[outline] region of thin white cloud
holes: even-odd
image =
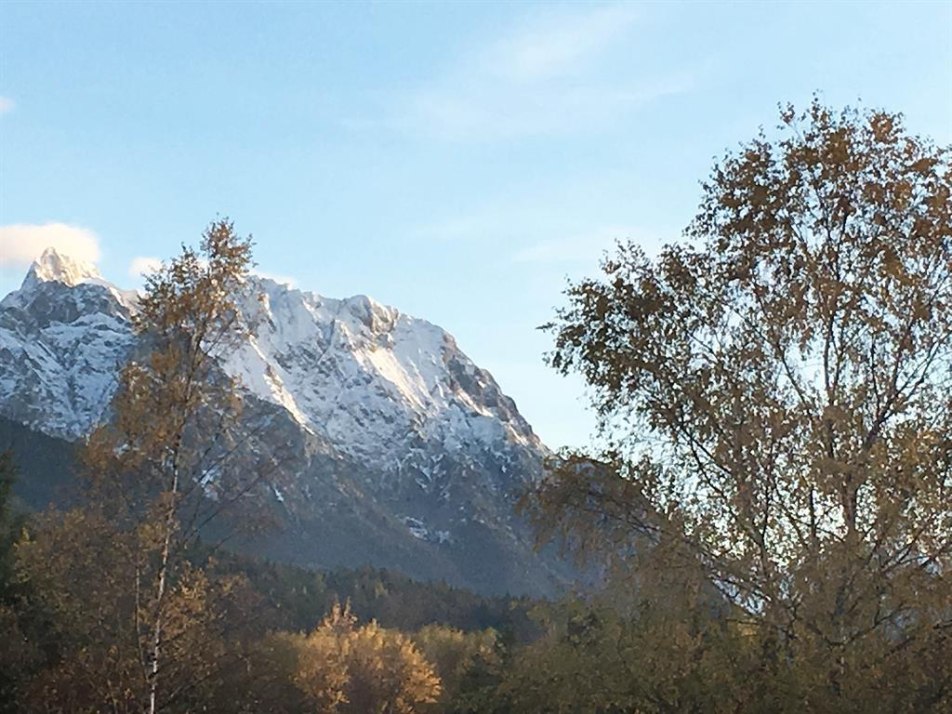
[[[578,131],[603,128],[657,99],[685,91],[691,84],[684,78],[673,77],[662,82],[639,88],[617,88],[606,84],[583,87],[539,87],[511,93],[494,87],[472,87],[462,93],[427,92],[417,96],[412,109],[413,124],[440,138],[454,140],[489,139],[510,139],[531,136],[556,136]]]
[[[555,135],[601,129],[618,122],[654,100],[691,89],[694,77],[684,70],[659,77],[633,76],[618,69],[626,59],[617,53],[636,40],[637,8],[629,4],[551,10],[535,15],[515,31],[459,59],[458,63],[425,87],[400,101],[390,122],[399,128],[451,140],[486,140]]]
[[[133,278],[140,279],[145,276],[156,271],[162,267],[162,262],[160,258],[149,256],[136,256],[130,263],[128,270],[128,275]]]
[[[487,230],[486,220],[472,216],[455,217],[417,226],[413,231],[416,236],[437,241],[452,241],[460,239],[469,239]]]
[[[605,51],[611,44],[625,35],[637,19],[635,5],[624,4],[597,7],[580,12],[563,13],[535,18],[525,26],[493,45],[486,54],[485,65],[501,76],[514,81],[534,81],[547,79],[555,76],[578,73],[589,62]]]
[[[520,263],[565,263],[592,262],[600,258],[605,251],[610,249],[619,241],[625,241],[640,232],[630,227],[608,226],[591,232],[539,242],[518,251],[512,257],[512,261]]]
[[[47,247],[52,247],[62,254],[94,264],[100,257],[99,239],[93,232],[87,229],[62,223],[47,223],[45,224],[15,224],[0,226],[0,268],[17,268],[29,266]]]
[[[2,115],[11,112],[15,108],[16,104],[10,97],[0,96],[0,115]]]
[[[297,286],[297,282],[295,278],[256,269],[252,271],[255,275],[278,283],[286,285],[293,288]]]

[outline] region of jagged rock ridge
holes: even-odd
[[[527,482],[539,476],[546,449],[489,373],[474,365],[445,330],[362,296],[337,301],[255,276],[246,313],[255,326],[252,336],[227,358],[222,367],[239,380],[251,405],[249,419],[267,419],[268,431],[258,446],[262,449],[291,448],[295,455],[274,493],[274,508],[286,513],[286,528],[258,547],[269,554],[315,565],[358,564],[397,567],[419,577],[440,578],[486,591],[551,592],[569,571],[561,562],[532,553],[526,528],[512,512],[513,498]],[[112,286],[93,267],[49,250],[31,267],[21,288],[0,301],[0,416],[40,433],[69,441],[79,439],[106,415],[118,371],[136,344],[129,317],[135,308],[135,294]]]

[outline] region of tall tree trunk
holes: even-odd
[[[160,664],[163,624],[163,603],[167,587],[167,580],[169,565],[172,533],[174,524],[175,500],[177,496],[178,480],[178,472],[177,467],[174,472],[169,505],[166,513],[164,534],[157,586],[155,616],[153,628],[152,656],[149,686],[149,714],[156,714]]]

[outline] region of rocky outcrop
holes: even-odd
[[[412,576],[443,580],[489,592],[552,593],[565,582],[571,570],[555,556],[535,554],[527,528],[513,512],[514,498],[540,474],[547,450],[489,373],[474,364],[445,330],[363,296],[336,300],[255,277],[246,314],[253,334],[221,364],[238,381],[249,406],[246,417],[257,449],[283,452],[282,478],[275,480],[267,506],[280,516],[281,528],[246,548],[307,565],[372,565],[399,569]],[[48,250],[31,268],[21,288],[0,302],[0,416],[33,432],[67,442],[80,439],[107,415],[118,372],[136,345],[129,316],[135,311],[135,294],[110,285],[91,267]]]

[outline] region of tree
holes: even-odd
[[[686,611],[705,612],[742,633],[758,654],[758,670],[747,673],[753,698],[756,678],[791,707],[901,711],[948,707],[952,693],[952,584],[952,166],[950,149],[907,133],[898,114],[848,109],[836,114],[816,100],[804,112],[783,108],[778,137],[759,136],[717,162],[683,243],[666,245],[654,259],[630,243],[603,262],[604,276],[569,285],[569,304],[549,327],[556,337],[550,364],[563,373],[579,371],[590,385],[606,449],[601,455],[569,454],[527,501],[544,537],[561,533],[579,548],[606,553],[615,570],[643,585],[662,572],[695,579],[697,597],[683,601]]]
[[[118,529],[94,509],[74,509],[65,513],[47,512],[33,519],[27,536],[17,544],[17,571],[26,595],[14,604],[20,630],[26,630],[26,640],[43,655],[20,685],[16,711],[39,712],[105,711],[139,713],[147,706],[149,687],[146,653],[151,634],[137,623],[156,610],[155,594],[135,586],[137,576],[144,583],[155,581],[158,559],[143,567],[137,532]],[[244,659],[245,642],[258,634],[246,620],[257,604],[257,597],[242,576],[219,572],[212,561],[198,566],[186,562],[176,564],[174,584],[167,589],[162,607],[164,656],[162,670],[168,691],[160,702],[167,709],[187,711],[211,698],[229,671]]]
[[[429,624],[413,635],[413,640],[428,661],[432,663],[439,677],[442,689],[438,711],[448,714],[462,714],[470,712],[496,712],[496,691],[502,678],[503,660],[501,649],[502,645],[498,633],[492,629],[468,632],[439,624]]]
[[[12,487],[17,474],[12,453],[3,450],[0,454],[0,637],[5,645],[0,650],[0,713],[14,712],[18,688],[38,659],[35,645],[28,640],[17,606],[23,595],[17,587],[15,575],[15,545],[24,520],[12,507]]]
[[[12,489],[15,478],[15,470],[12,453],[3,450],[0,454],[0,603],[5,602],[10,595],[13,579],[13,546],[16,540],[19,520],[14,514],[12,506]]]
[[[116,541],[127,543],[128,569],[122,570],[124,599],[132,599],[119,615],[128,617],[146,690],[145,708],[152,714],[185,695],[180,682],[170,682],[176,656],[188,654],[181,646],[192,629],[200,630],[207,613],[201,608],[188,617],[183,598],[203,600],[208,578],[195,564],[195,547],[210,523],[227,511],[234,511],[252,500],[263,479],[274,467],[267,454],[255,454],[241,420],[242,406],[237,384],[222,369],[222,360],[249,334],[248,307],[254,304],[247,277],[251,259],[251,240],[237,236],[230,220],[218,220],[206,228],[198,251],[184,246],[181,254],[148,276],[132,319],[143,348],[122,371],[110,418],[91,435],[83,451],[83,463],[91,485],[90,505],[96,521],[116,530]],[[186,656],[187,669],[194,669],[196,663]],[[131,687],[133,698],[140,688]]]
[[[422,710],[422,706],[436,702],[441,690],[440,679],[409,637],[398,631],[381,628],[374,620],[360,627],[348,607],[336,606],[313,632],[306,636],[285,634],[285,640],[292,642],[298,653],[298,662],[295,682],[318,712],[348,714],[411,714]]]

